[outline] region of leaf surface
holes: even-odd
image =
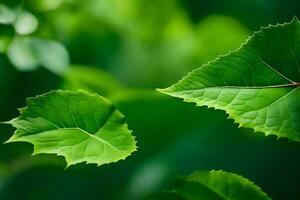
[[[176,183],[172,191],[173,192],[159,193],[154,196],[160,197],[163,194],[171,197],[170,193],[172,193],[180,198],[186,200],[243,200],[247,199],[256,200],[270,200],[270,198],[257,186],[254,183],[243,177],[232,173],[221,171],[216,171],[198,171],[191,175],[187,177],[179,178]]]
[[[191,199],[212,200],[243,200],[247,199],[260,200],[270,200],[270,198],[257,186],[254,183],[243,177],[232,173],[221,171],[216,171],[200,171],[196,172],[190,176],[182,179],[179,183],[178,188],[175,189],[175,193],[179,194],[185,197],[189,200]]]
[[[99,165],[118,161],[124,159],[136,150],[136,142],[128,129],[123,115],[106,99],[96,94],[93,95],[83,91],[72,92],[57,90],[32,98],[27,98],[27,107],[20,109],[20,116],[8,122],[17,129],[14,134],[7,142],[16,142],[20,141],[32,143],[34,146],[34,154],[39,154],[43,153],[60,155],[65,157],[68,166],[81,162],[92,163]]]
[[[253,128],[255,131],[287,138],[296,141],[300,141],[300,88],[300,23],[296,17],[291,22],[263,28],[258,32],[255,32],[242,47],[205,65],[193,71],[177,83],[166,89],[159,90],[172,96],[182,98],[188,102],[193,102],[200,106],[204,105],[223,110],[242,127]]]

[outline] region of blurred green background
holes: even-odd
[[[139,149],[124,161],[102,166],[80,164],[66,169],[64,158],[50,155],[42,155],[31,157],[32,145],[25,143],[1,144],[13,134],[13,128],[1,125],[0,164],[0,200],[67,200],[98,199],[137,200],[167,187],[175,176],[188,175],[197,170],[221,169],[239,174],[252,180],[274,199],[300,199],[300,144],[273,137],[266,137],[247,129],[239,129],[223,112],[195,106],[156,92],[154,88],[163,88],[177,81],[188,72],[229,51],[237,48],[256,30],[262,26],[290,21],[294,15],[300,14],[300,2],[296,0],[238,0],[94,0],[0,0],[0,7],[0,103],[0,121],[6,121],[18,115],[17,108],[25,106],[25,98],[59,88],[72,90],[83,89],[100,94],[111,100],[126,116],[130,128],[137,137]]]

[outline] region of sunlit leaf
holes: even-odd
[[[124,159],[136,150],[136,143],[128,128],[123,116],[107,99],[95,94],[91,94],[81,91],[76,92],[62,91],[51,91],[51,92],[32,98],[27,98],[27,107],[20,109],[20,116],[8,122],[10,124],[17,129],[13,135],[7,142],[17,142],[22,141],[34,144],[34,154],[39,154],[43,153],[60,155],[65,157],[68,166],[81,162],[92,163],[99,165],[118,161]]]
[[[300,24],[296,18],[289,23],[264,28],[260,31],[255,33],[241,48],[217,59],[197,69],[189,74],[177,83],[170,87],[161,91],[172,96],[182,98],[188,102],[195,102],[199,107],[204,105],[225,111],[229,114],[229,118],[233,119],[243,127],[253,128],[256,131],[262,132],[268,135],[272,134],[281,137],[285,137],[295,141],[300,141],[300,106],[299,102],[300,98],[300,69],[299,65],[300,57]]]

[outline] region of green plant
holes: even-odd
[[[289,23],[266,27],[252,35],[242,47],[195,70],[176,84],[160,91],[169,95],[182,98],[188,102],[193,102],[200,106],[204,105],[226,111],[232,119],[243,127],[251,128],[266,135],[274,135],[287,138],[294,141],[300,141],[300,127],[298,122],[300,109],[298,105],[300,80],[300,69],[298,65],[300,57],[300,23],[296,17]],[[78,66],[74,67],[65,74],[63,87],[73,91],[55,90],[36,97],[27,99],[27,107],[19,109],[20,116],[4,123],[14,126],[17,130],[7,142],[28,142],[34,145],[34,154],[55,154],[65,157],[68,166],[83,162],[101,165],[118,161],[124,159],[136,150],[136,141],[128,129],[123,114],[116,109],[111,102],[98,94],[110,96],[108,98],[119,99],[123,94],[112,95],[113,91],[121,90],[121,84],[100,70],[88,69]],[[232,200],[253,199],[270,199],[257,185],[238,175],[221,171],[200,171],[188,177],[178,179],[172,189],[162,193],[155,194],[147,199],[184,199],[188,200],[201,199],[228,199]],[[27,37],[25,38],[15,38],[11,44],[8,55],[15,65],[27,69],[34,69],[41,65],[58,74],[62,74],[60,66],[67,66],[69,61],[61,58],[58,62],[49,58],[47,50],[52,48],[54,53],[49,57],[55,57],[62,55],[67,59],[68,55],[53,42],[43,42],[39,39]],[[151,92],[128,90],[129,96],[134,99],[134,95],[157,97]],[[19,52],[20,49],[30,54],[24,57],[12,56],[12,52]],[[82,90],[77,91],[78,87],[97,94],[92,94]],[[105,87],[106,82],[111,83],[111,87]],[[166,142],[156,142],[162,146]]]
[[[6,123],[10,124],[17,129],[14,134],[7,142],[31,142],[34,146],[34,150],[33,154],[49,153],[64,156],[68,166],[81,162],[92,163],[99,165],[107,163],[115,162],[126,157],[136,150],[135,142],[128,129],[123,115],[107,100],[102,97],[95,94],[94,95],[81,91],[76,92],[60,91],[53,91],[36,97],[27,99],[27,107],[19,109],[21,116],[14,119]]]
[[[290,23],[273,25],[262,29],[249,38],[245,44],[240,48],[207,64],[202,66],[189,74],[177,83],[166,89],[159,90],[174,97],[181,98],[188,102],[193,102],[200,106],[204,105],[218,109],[224,110],[229,116],[232,119],[242,127],[252,128],[257,132],[262,132],[266,135],[276,135],[278,138],[285,137],[295,141],[300,141],[300,125],[298,122],[300,118],[300,108],[298,103],[300,96],[300,68],[299,64],[300,54],[300,23],[296,17]]]
[[[216,59],[190,73],[177,83],[168,88],[158,90],[171,96],[182,98],[187,102],[193,102],[200,106],[204,105],[210,107],[223,110],[241,127],[253,128],[257,132],[262,132],[266,135],[276,135],[278,138],[283,137],[300,142],[300,126],[298,122],[300,118],[299,112],[300,112],[299,102],[300,96],[300,69],[299,65],[300,53],[300,22],[296,16],[291,22],[283,24],[273,25],[263,28],[252,36],[238,49]],[[208,188],[213,190],[218,196],[205,196],[206,192],[199,192],[199,186],[189,186],[183,190],[179,190],[179,198],[173,194],[162,194],[164,199],[232,199],[270,199],[265,195],[258,197],[242,196],[244,192],[238,192],[236,197],[229,197],[219,192],[218,185],[227,180],[221,172],[216,172],[222,174],[213,189],[208,186]],[[197,182],[197,177],[203,185],[206,180],[209,184],[213,184],[215,177],[211,176],[207,176],[207,172],[200,173],[189,179]],[[240,181],[237,185],[226,187],[232,190],[242,185]],[[156,199],[161,198],[161,195],[156,195]],[[176,189],[174,191],[178,193]]]

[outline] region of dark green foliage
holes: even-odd
[[[125,200],[154,199],[186,199],[184,195],[173,192],[172,188],[183,186],[184,178],[172,185],[168,182],[178,175],[186,176],[196,170],[222,170],[242,175],[255,183],[273,199],[296,199],[300,196],[299,189],[300,147],[298,143],[270,136],[266,137],[249,129],[240,129],[220,111],[197,107],[155,91],[155,88],[162,88],[176,82],[188,72],[229,51],[237,48],[254,30],[258,30],[263,26],[290,21],[294,15],[299,14],[299,3],[294,0],[287,2],[282,0],[250,1],[239,1],[227,0],[223,1],[141,0],[87,0],[83,1],[71,0],[2,0],[0,4],[0,92],[0,121],[6,121],[19,116],[17,108],[26,107],[26,98],[62,89],[74,92],[80,89],[103,96],[125,115],[129,130],[134,130],[133,135],[137,137],[139,147],[135,153],[123,161],[99,166],[80,163],[65,168],[65,158],[52,155],[39,155],[31,156],[34,146],[24,142],[0,144],[0,199],[9,200],[79,200],[86,199]],[[11,126],[0,125],[1,143],[9,139],[14,130]],[[194,182],[182,188],[185,194],[190,196],[198,192],[199,183]],[[275,51],[272,65],[276,65],[281,58],[288,58],[287,53],[282,46],[280,53]],[[51,101],[51,108],[63,104],[63,100]],[[3,5],[11,12],[9,18],[3,11]],[[291,66],[295,67],[295,63],[289,62],[289,66],[282,65],[286,71]],[[57,115],[63,108],[49,110]],[[87,110],[94,111],[91,104],[86,104]],[[279,46],[280,39],[271,44]],[[81,154],[71,153],[75,157]],[[221,76],[213,75],[221,80]]]

